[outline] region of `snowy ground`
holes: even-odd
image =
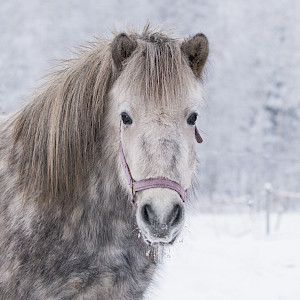
[[[158,273],[154,284],[146,297],[147,300],[175,300],[179,299],[198,300],[300,300],[300,214],[283,214],[278,232],[275,230],[276,216],[272,216],[271,223],[273,231],[269,237],[265,236],[264,231],[265,227],[264,216],[260,214],[224,215],[202,214],[190,218],[189,224],[186,226],[183,240],[179,241],[176,246],[165,252],[164,265]]]

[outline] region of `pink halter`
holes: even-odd
[[[132,176],[128,165],[125,156],[121,140],[120,138],[119,149],[119,154],[124,171],[130,187],[132,192],[132,203],[134,203],[134,197],[136,192],[147,189],[154,188],[166,188],[171,189],[177,192],[181,198],[184,203],[187,196],[187,191],[178,183],[174,181],[164,177],[160,177],[144,179],[139,181],[135,181]],[[195,138],[198,143],[202,143],[203,140],[198,131],[195,125]]]

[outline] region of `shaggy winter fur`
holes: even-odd
[[[207,39],[201,34],[182,42],[161,32],[151,32],[147,27],[141,35],[134,32],[117,35],[113,41],[100,39],[78,54],[76,58],[64,62],[61,68],[50,76],[44,86],[36,92],[29,103],[16,114],[0,119],[0,300],[31,299],[112,299],[141,299],[152,277],[156,264],[156,248],[147,244],[139,237],[137,224],[139,208],[129,204],[130,193],[118,156],[120,112],[125,109],[135,116],[135,126],[130,129],[123,125],[121,134],[129,164],[136,179],[159,175],[178,181],[187,189],[191,184],[194,168],[193,132],[186,124],[186,114],[194,108],[198,99],[193,96],[208,53]],[[177,193],[160,189],[141,192],[139,203],[155,196],[179,202]],[[147,124],[147,132],[137,128],[137,116],[143,116],[139,123]],[[136,140],[130,140],[130,135],[136,136]],[[138,131],[129,133],[129,129]]]

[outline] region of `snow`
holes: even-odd
[[[202,214],[191,217],[185,229],[184,237],[173,247],[165,251],[164,263],[156,276],[155,284],[151,287],[145,299],[150,300],[182,299],[199,300],[300,300],[300,218],[299,214],[290,213],[282,215],[282,222],[278,231],[275,231],[276,215],[272,215],[273,231],[269,237],[265,236],[265,221],[264,214]]]

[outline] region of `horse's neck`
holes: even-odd
[[[95,161],[91,162],[88,177],[88,181],[86,187],[81,191],[81,195],[75,201],[70,217],[78,220],[79,224],[83,231],[83,235],[88,232],[87,238],[92,238],[97,243],[104,244],[103,238],[113,243],[119,241],[124,238],[124,235],[130,235],[136,227],[135,222],[134,209],[130,202],[129,196],[120,183],[117,165],[118,154],[118,150],[114,149],[115,141],[109,146],[107,139],[103,139],[100,144],[105,145],[105,149],[101,148]],[[79,218],[80,214],[86,216]]]

